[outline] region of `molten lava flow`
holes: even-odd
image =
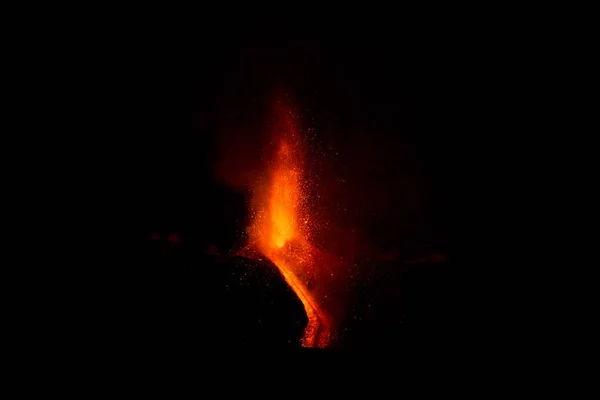
[[[306,187],[303,174],[303,151],[302,142],[294,116],[290,109],[280,107],[276,117],[275,131],[276,137],[273,143],[277,148],[269,169],[268,180],[256,186],[253,195],[253,220],[248,232],[252,245],[275,264],[303,304],[307,314],[308,322],[301,344],[306,347],[327,347],[331,339],[331,330],[329,320],[309,288],[317,278],[317,268],[316,251],[308,241],[312,222],[309,218],[309,207]]]

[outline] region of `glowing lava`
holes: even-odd
[[[275,148],[265,181],[260,182],[254,187],[252,203],[253,210],[252,223],[248,230],[251,245],[275,264],[289,285],[294,291],[303,304],[308,318],[308,322],[301,344],[306,347],[327,347],[331,340],[331,329],[329,319],[318,302],[316,297],[310,290],[317,278],[318,253],[309,242],[311,227],[313,223],[310,219],[310,205],[307,197],[306,178],[304,174],[304,151],[301,134],[294,114],[290,108],[278,103],[273,128],[274,139],[272,143]]]

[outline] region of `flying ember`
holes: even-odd
[[[272,261],[277,267],[289,285],[304,305],[308,320],[302,340],[303,347],[327,347],[331,342],[332,329],[329,316],[325,313],[314,289],[315,281],[319,279],[324,263],[319,251],[310,242],[311,230],[315,222],[311,219],[310,206],[304,166],[305,156],[304,139],[296,116],[291,107],[277,101],[272,128],[272,138],[273,152],[263,179],[253,187],[252,200],[252,221],[248,231],[250,246]]]

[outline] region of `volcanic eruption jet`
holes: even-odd
[[[309,289],[319,276],[319,253],[309,242],[311,230],[316,222],[311,220],[310,207],[307,188],[308,180],[304,173],[304,156],[303,139],[292,109],[279,102],[277,104],[273,128],[274,137],[271,144],[276,147],[264,180],[257,183],[253,189],[252,204],[252,222],[248,230],[251,247],[261,253],[275,264],[289,285],[303,303],[308,319],[302,342],[303,347],[327,347],[331,341],[331,328],[329,319],[314,292]]]

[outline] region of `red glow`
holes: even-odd
[[[322,305],[323,296],[316,293],[314,281],[319,279],[325,264],[323,255],[310,243],[311,231],[320,221],[311,213],[307,187],[311,180],[306,176],[304,167],[305,157],[304,139],[300,130],[296,115],[290,107],[277,102],[272,128],[274,151],[263,180],[256,183],[253,188],[252,207],[252,222],[248,230],[250,246],[271,260],[278,268],[287,282],[302,302],[307,314],[308,322],[301,344],[306,347],[327,347],[331,342],[332,329],[329,316],[324,311]]]

